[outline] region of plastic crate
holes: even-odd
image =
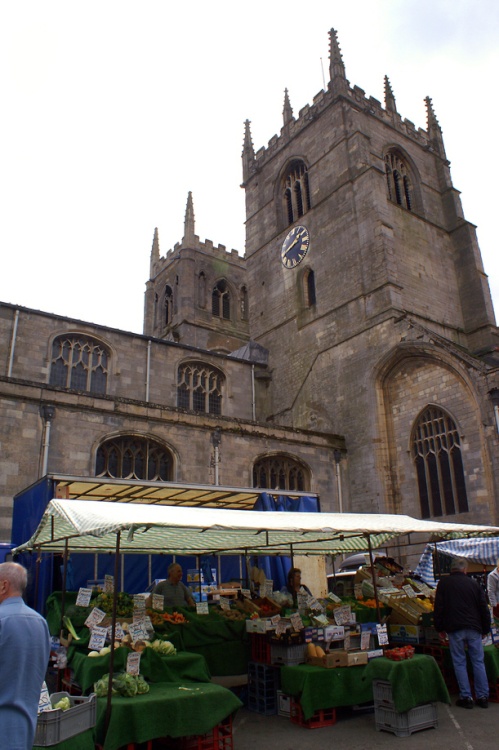
[[[249,636],[250,641],[251,659],[252,662],[257,662],[270,665],[271,663],[271,647],[266,634],[250,633]]]
[[[188,736],[180,738],[180,750],[233,750],[232,717],[229,716],[217,725],[209,732],[203,735]]]
[[[271,644],[271,663],[280,665],[293,666],[306,662],[306,654],[307,644],[303,643],[304,644],[290,645],[277,645]]]
[[[280,688],[280,673],[279,669],[271,665],[253,662],[248,662],[248,688],[250,689],[254,688],[262,691]]]
[[[394,708],[394,705],[391,682],[380,680],[372,680],[374,702],[375,706],[385,706]]]
[[[336,708],[319,709],[309,720],[304,719],[303,712],[299,701],[292,697],[291,696],[290,705],[290,718],[291,722],[300,726],[311,729],[319,728],[334,725],[336,722]]]
[[[87,697],[69,695],[67,691],[51,694],[51,702],[54,706],[62,697],[69,697],[71,708],[65,711],[54,709],[42,712],[38,717],[37,725],[35,734],[34,745],[46,747],[57,744],[95,726],[96,720],[96,697],[94,693]]]
[[[272,693],[264,694],[254,694],[250,692],[248,694],[248,699],[247,706],[248,710],[261,715],[268,716],[278,714],[278,709],[277,690]]]
[[[406,712],[399,713],[393,708],[386,706],[375,706],[375,722],[377,731],[387,731],[393,733],[398,737],[406,737],[417,731],[438,726],[437,709],[435,703],[428,703],[414,708]]]

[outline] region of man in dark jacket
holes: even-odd
[[[447,633],[453,665],[459,687],[460,697],[455,705],[465,708],[473,708],[473,702],[467,670],[466,655],[466,646],[473,670],[476,700],[475,704],[483,709],[488,707],[489,686],[484,663],[484,655],[482,637],[490,631],[491,624],[490,615],[483,590],[473,579],[466,577],[467,561],[463,559],[453,559],[450,575],[441,578],[437,586],[434,610],[434,623],[437,631]]]

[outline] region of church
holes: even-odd
[[[328,84],[297,115],[285,90],[281,132],[255,151],[249,119],[244,126],[242,181],[246,204],[246,245],[244,255],[196,235],[194,201],[188,195],[182,240],[162,256],[158,230],[154,230],[141,335],[0,302],[0,540],[9,541],[14,496],[46,474],[269,489],[318,494],[322,511],[407,514],[419,518],[483,524],[499,523],[499,336],[474,226],[464,218],[458,190],[453,186],[441,128],[431,99],[426,98],[427,129],[419,128],[400,114],[387,76],[383,104],[349,82],[335,30],[330,31]]]

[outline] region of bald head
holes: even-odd
[[[0,564],[0,602],[10,597],[18,596],[22,596],[27,586],[27,572],[24,567],[16,563],[7,562]]]

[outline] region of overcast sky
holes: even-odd
[[[323,72],[328,79],[329,29],[337,28],[348,80],[383,102],[383,76],[389,75],[400,115],[426,128],[425,96],[430,95],[442,129],[454,185],[461,192],[466,220],[476,224],[484,264],[499,315],[499,262],[494,222],[498,211],[497,84],[499,69],[499,1],[493,0],[274,0],[228,1],[118,0],[3,1],[0,11],[0,250],[0,301],[142,333],[143,305],[154,228],[158,226],[161,256],[181,240],[188,190],[193,192],[197,235],[244,254],[244,199],[241,157],[245,119],[249,119],[256,151],[281,129],[284,90],[287,86],[295,116],[323,87]]]

